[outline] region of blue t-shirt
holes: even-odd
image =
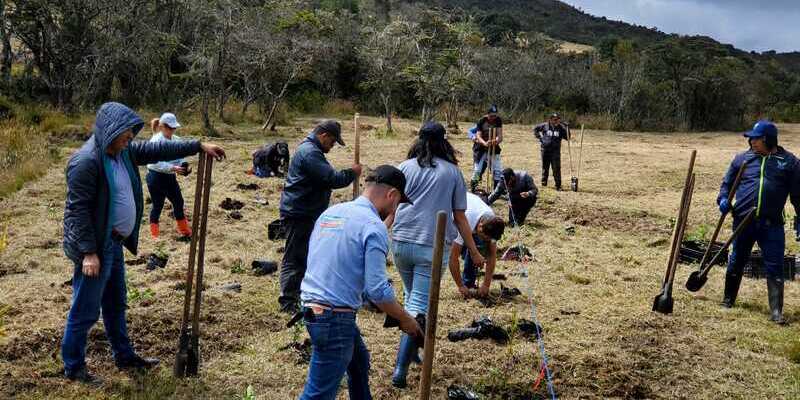
[[[338,204],[324,211],[317,220],[309,242],[307,269],[301,284],[301,298],[304,303],[313,302],[336,307],[360,308],[362,304],[362,294],[374,303],[380,304],[390,302],[395,299],[393,290],[386,273],[386,256],[388,252],[388,234],[385,226],[373,204],[366,197],[362,196],[353,201]]]
[[[434,158],[434,167],[421,168],[416,159],[409,159],[400,164],[399,168],[404,174],[406,178],[405,192],[414,205],[402,204],[398,207],[392,231],[392,238],[397,241],[432,246],[435,234],[436,214],[441,210],[446,212],[448,216],[445,238],[446,245],[451,242],[459,235],[453,222],[453,210],[459,210],[463,211],[467,209],[467,201],[466,196],[467,190],[462,173],[456,165],[440,158]]]
[[[118,157],[110,157],[110,163],[113,169],[114,183],[114,187],[112,192],[113,210],[112,228],[124,237],[129,237],[135,227],[136,217],[136,208],[130,176],[122,158]]]

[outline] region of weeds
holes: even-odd
[[[5,228],[4,226],[1,234],[0,232],[0,254],[3,254],[6,249],[7,249],[8,243],[8,227],[6,224]]]
[[[242,395],[242,400],[256,400],[256,397],[254,389],[253,389],[252,385],[248,385],[243,396]]]
[[[230,271],[232,274],[241,274],[246,272],[244,267],[244,263],[242,259],[240,258],[236,258],[238,259],[234,260],[231,266]]]
[[[153,300],[155,297],[155,292],[151,288],[147,288],[142,291],[138,287],[130,285],[130,282],[126,280],[126,286],[128,287],[127,298],[128,303],[130,303],[148,300]]]

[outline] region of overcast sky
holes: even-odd
[[[709,36],[723,43],[729,43],[741,49],[758,51],[775,50],[779,52],[800,51],[800,0],[562,0],[590,14],[650,27],[655,27],[664,32],[691,35],[695,34]]]

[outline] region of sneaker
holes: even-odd
[[[159,364],[159,359],[155,358],[143,358],[137,355],[133,355],[132,357],[129,357],[122,360],[116,360],[115,363],[119,370],[123,370],[130,369],[147,370],[151,369]]]
[[[89,373],[85,367],[76,370],[71,372],[65,372],[65,376],[69,381],[82,383],[93,386],[101,386],[103,383],[102,379]]]

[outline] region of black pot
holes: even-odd
[[[168,260],[168,256],[163,258],[155,254],[151,254],[147,260],[147,270],[151,271],[157,268],[165,268]]]

